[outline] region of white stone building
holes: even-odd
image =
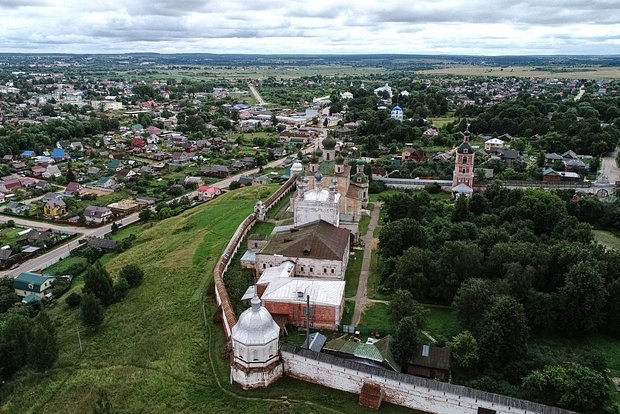
[[[337,227],[339,226],[340,220],[339,204],[341,196],[337,189],[337,184],[334,180],[330,185],[328,190],[323,189],[322,183],[323,177],[319,170],[314,176],[314,188],[309,190],[309,181],[307,177],[299,182],[297,192],[297,198],[294,203],[294,227],[321,220],[325,221]]]

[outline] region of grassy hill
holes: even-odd
[[[50,315],[57,325],[60,350],[59,358],[54,368],[45,374],[24,370],[0,389],[0,413],[91,413],[101,389],[106,391],[115,412],[182,413],[208,412],[213,413],[364,412],[357,404],[357,396],[285,378],[268,390],[247,392],[228,384],[228,363],[224,356],[224,337],[221,326],[212,324],[213,298],[207,298],[203,312],[202,299],[205,288],[212,279],[213,266],[239,223],[250,213],[257,199],[265,199],[277,186],[246,187],[227,194],[205,205],[150,226],[138,226],[137,240],[132,248],[105,261],[106,267],[114,278],[122,266],[131,263],[139,264],[146,272],[144,283],[130,292],[124,300],[107,308],[104,324],[97,334],[89,334],[80,326],[76,310],[71,310],[61,301],[50,308]],[[399,407],[384,405],[382,412],[411,412]],[[84,352],[80,353],[78,341],[79,328]],[[287,396],[288,401],[283,404],[281,396]]]

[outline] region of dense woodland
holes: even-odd
[[[554,193],[541,190],[508,190],[494,183],[484,193],[476,194],[470,199],[459,197],[453,205],[432,199],[427,192],[399,193],[388,197],[384,206],[386,223],[380,234],[380,268],[382,288],[389,291],[409,292],[414,299],[426,303],[452,305],[465,332],[457,338],[443,338],[456,342],[454,353],[457,359],[465,357],[468,363],[455,363],[455,381],[492,391],[539,399],[544,402],[589,412],[599,412],[606,407],[610,393],[604,363],[596,354],[557,355],[550,349],[528,349],[529,335],[548,334],[577,338],[599,332],[620,339],[620,253],[593,242],[592,226],[620,228],[620,203],[606,203],[589,196],[573,202],[570,193]],[[585,388],[577,401],[565,401],[568,383],[561,383],[568,376]],[[599,386],[585,386],[589,381]]]

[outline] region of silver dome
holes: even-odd
[[[233,326],[232,330],[231,339],[245,345],[265,345],[279,338],[280,329],[267,309],[261,305],[261,301],[256,295],[251,301],[251,307],[243,312],[240,316],[238,322]]]

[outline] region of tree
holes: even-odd
[[[151,219],[152,215],[152,212],[150,208],[143,208],[139,213],[139,217],[141,221],[145,222]]]
[[[237,189],[241,187],[241,183],[237,180],[238,181],[232,181],[229,186],[229,190],[233,190]]]
[[[41,372],[46,371],[53,366],[58,356],[58,349],[55,332],[51,333],[40,324],[39,323],[35,323],[31,331],[30,340],[28,346],[28,362],[33,368]]]
[[[80,305],[82,297],[77,293],[75,292],[70,293],[65,299],[66,304],[71,308],[74,308]]]
[[[521,360],[527,354],[527,342],[530,331],[523,306],[511,297],[502,295],[493,298],[490,308],[486,312],[478,325],[477,338],[480,348],[481,360],[489,367],[500,371],[512,362]]]
[[[112,222],[111,229],[111,233],[114,234],[118,232],[119,228],[118,224],[115,221],[113,224]]]
[[[398,256],[405,250],[412,246],[419,247],[425,247],[427,236],[425,228],[415,220],[411,219],[402,219],[386,224],[382,229],[380,233],[379,240],[380,251],[382,256],[387,257]]]
[[[20,369],[27,362],[28,352],[32,322],[25,316],[16,312],[9,312],[0,323],[0,378],[5,379],[9,377]]]
[[[144,277],[144,273],[142,269],[138,266],[134,264],[130,264],[123,267],[119,273],[119,277],[126,280],[131,288],[138,286],[142,283]]]
[[[586,413],[600,413],[611,395],[609,383],[603,374],[588,367],[575,363],[569,363],[560,365],[548,365],[543,368],[531,372],[523,381],[523,387],[532,393],[538,398],[546,403]]]
[[[467,197],[457,197],[454,206],[452,217],[452,222],[457,222],[464,221],[468,219],[470,214],[469,205],[469,201]]]
[[[564,334],[570,336],[582,336],[595,330],[603,321],[603,310],[607,297],[606,287],[598,263],[594,262],[579,262],[570,268],[565,278],[567,283],[559,290],[560,309],[558,313],[560,325]]]
[[[479,350],[478,343],[470,331],[463,331],[454,337],[450,343],[449,346],[451,350],[451,357],[454,366],[463,370],[466,370],[474,366],[479,360]]]
[[[392,351],[397,362],[401,365],[406,365],[412,358],[416,352],[417,342],[417,337],[421,328],[418,322],[412,317],[405,317],[398,323],[395,335],[394,342],[392,346]]]
[[[126,295],[130,287],[129,284],[125,278],[119,277],[113,286],[114,294],[114,298],[116,302],[117,302],[124,298]]]
[[[423,307],[413,299],[413,295],[407,290],[400,289],[395,292],[393,299],[390,302],[388,308],[388,312],[394,325],[397,325],[399,321],[407,317],[412,318],[421,329],[425,325],[426,315],[428,314],[428,310]]]
[[[491,304],[493,292],[489,281],[477,278],[471,278],[462,283],[454,297],[452,305],[459,321],[463,326],[470,329],[474,329]]]
[[[92,330],[95,330],[102,324],[104,316],[104,309],[99,300],[93,293],[87,291],[83,296],[80,305],[80,318],[83,323]]]
[[[90,267],[86,274],[85,281],[85,290],[86,290],[94,294],[100,301],[102,305],[107,306],[114,302],[113,284],[108,272],[98,263],[95,265]]]

